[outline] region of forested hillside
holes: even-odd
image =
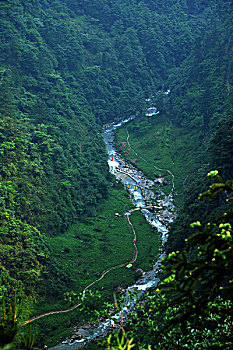
[[[55,281],[59,281],[61,292],[69,288],[66,284],[71,274],[53,255],[47,240],[64,233],[72,224],[81,220],[84,215],[93,217],[109,197],[111,178],[107,166],[105,149],[101,134],[103,125],[136,114],[143,119],[147,107],[146,99],[151,98],[159,109],[162,123],[170,123],[189,135],[194,131],[198,141],[195,149],[191,149],[192,166],[181,173],[185,178],[189,170],[192,174],[186,183],[184,199],[186,204],[173,228],[167,246],[167,250],[181,249],[190,231],[186,229],[191,217],[196,220],[202,215],[205,223],[214,217],[221,205],[221,198],[207,210],[204,204],[194,204],[198,194],[206,185],[204,174],[213,168],[217,168],[224,181],[232,176],[232,94],[233,46],[232,1],[148,0],[5,0],[0,3],[0,226],[0,297],[4,294],[12,297],[15,288],[19,297],[40,296],[46,288],[49,297],[54,295]],[[163,92],[168,89],[172,92],[164,99]],[[53,282],[50,287],[46,280],[47,275]],[[146,121],[140,118],[139,122],[146,128]],[[140,134],[136,127],[136,134],[143,138],[143,128]],[[40,280],[42,288],[36,289]],[[181,140],[180,147],[186,152]],[[33,308],[30,302],[29,312]]]

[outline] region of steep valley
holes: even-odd
[[[212,323],[207,305],[210,301],[215,312],[218,307],[233,306],[225,285],[231,280],[231,236],[232,215],[230,195],[232,186],[230,181],[233,175],[233,110],[232,110],[233,72],[232,2],[229,0],[5,0],[0,2],[0,349],[33,349],[35,347],[51,346],[72,334],[74,324],[89,323],[92,318],[96,321],[102,312],[103,301],[114,302],[113,295],[117,293],[117,298],[128,285],[134,284],[143,271],[149,271],[161,252],[160,234],[146,222],[138,209],[131,216],[138,243],[124,213],[134,207],[129,198],[129,192],[109,171],[107,162],[109,160],[102,137],[103,127],[121,122],[125,118],[135,117],[116,131],[114,146],[126,164],[131,164],[155,184],[151,188],[155,198],[150,202],[158,207],[158,196],[162,190],[167,195],[172,192],[178,217],[169,228],[169,237],[163,249],[179,265],[170,266],[170,259],[165,266],[166,276],[173,286],[184,286],[189,291],[183,300],[189,300],[191,304],[181,304],[188,314],[178,315],[173,325],[167,322],[169,309],[175,314],[180,305],[165,307],[174,296],[161,298],[162,316],[157,315],[154,290],[150,307],[147,301],[139,304],[138,318],[129,320],[128,336],[135,339],[138,348],[172,349],[193,348],[200,341],[200,348],[205,349],[214,344],[229,350],[233,343],[232,337],[227,332],[233,328],[232,317],[226,312],[220,320],[216,312]],[[36,345],[31,337],[27,322],[34,314],[64,309],[75,303],[85,287],[111,266],[130,262],[134,256],[136,244],[139,253],[132,267],[106,273],[106,276],[93,286],[93,292],[102,294],[102,299],[87,301],[87,309],[37,319],[32,323],[32,333],[39,333]],[[202,267],[204,274],[197,275],[195,282],[190,276],[196,276],[194,270],[184,275],[184,281],[179,279],[189,262],[196,257],[197,245],[191,253],[187,242],[193,241],[193,228],[210,235],[207,241],[197,236],[203,255],[197,262],[207,259],[211,272]],[[205,337],[196,329],[192,332],[195,305],[202,305],[203,314],[197,316],[209,332]],[[217,247],[207,244],[224,232],[216,233],[221,228],[227,232]],[[189,299],[185,299],[190,294],[199,301],[192,305]],[[95,343],[94,349],[104,349],[107,346]],[[188,336],[181,332],[184,319]],[[148,107],[158,112],[148,117]],[[150,309],[159,320],[150,319]],[[24,332],[29,344],[24,345]],[[208,255],[204,248],[207,247],[213,256]],[[197,299],[201,293],[207,298]],[[163,326],[171,336],[166,336]],[[224,341],[219,334],[226,334]],[[221,267],[224,281],[218,269]]]

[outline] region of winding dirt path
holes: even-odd
[[[126,266],[126,265],[134,263],[137,259],[138,255],[138,249],[136,243],[137,237],[134,226],[129,218],[132,212],[143,209],[156,208],[160,209],[160,207],[158,207],[151,205],[152,206],[148,206],[137,208],[132,209],[128,211],[124,212],[124,217],[126,218],[129,225],[134,238],[133,239],[133,245],[134,247],[133,256],[131,260],[109,268],[103,271],[100,277],[89,284],[83,289],[82,296],[84,297],[86,291],[92,286],[104,278],[108,273],[112,271]],[[34,315],[28,320],[21,324],[21,326],[26,325],[26,324],[42,318],[48,316],[58,314],[67,313],[72,311],[78,308],[82,303],[83,302],[79,302],[71,307],[63,310],[60,310],[50,311]],[[172,189],[170,195],[173,193],[174,189],[174,174],[169,170],[160,168],[155,165],[153,165],[153,167],[159,170],[166,171],[172,176]],[[132,149],[135,154],[143,160],[143,161],[148,162],[148,161],[136,152],[131,146],[129,140],[130,135],[129,137],[128,129],[126,127],[127,137],[127,143],[130,149]]]
[[[136,233],[134,227],[129,218],[131,212],[130,211],[128,215],[128,213],[124,215],[126,216],[124,217],[127,217],[128,224],[130,225],[132,233],[133,233],[134,237],[133,243],[134,247],[134,254],[132,260],[128,263],[133,263],[137,260],[138,252],[137,246],[136,244],[136,240],[137,238]]]
[[[124,213],[124,217],[127,218],[127,221],[130,227],[130,229],[133,234],[133,245],[134,247],[133,256],[131,260],[109,268],[103,271],[102,272],[101,276],[89,284],[83,289],[82,293],[82,297],[84,297],[86,291],[92,286],[105,277],[105,275],[114,270],[122,267],[126,267],[126,265],[134,263],[137,259],[138,255],[138,249],[136,243],[137,236],[136,235],[135,229],[132,223],[129,218],[129,217],[134,210],[134,209],[130,209],[132,210],[127,211]],[[34,321],[50,315],[65,313],[67,313],[76,309],[83,303],[79,302],[71,307],[63,310],[58,310],[50,311],[34,315],[29,320],[23,321],[25,322],[20,325],[22,326]],[[144,209],[144,207],[142,208],[135,208],[136,211],[137,210]]]
[[[174,174],[168,169],[166,169],[160,168],[155,165],[153,165],[154,168],[159,170],[162,171],[167,171],[172,177],[172,187],[171,191],[169,195],[173,195],[172,194],[175,188],[174,180],[175,178]],[[148,163],[148,161],[135,151],[135,149],[131,147],[129,140],[130,135],[129,134],[128,130],[126,127],[127,139],[127,143],[130,149],[133,150],[134,153],[145,162]]]

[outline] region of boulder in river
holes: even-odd
[[[73,339],[77,340],[81,340],[83,337],[82,333],[80,331],[76,332],[73,336],[72,335]]]
[[[160,178],[156,178],[154,181],[154,183],[156,183],[163,184],[164,180],[164,177],[158,177]]]
[[[90,329],[91,327],[91,325],[89,324],[85,324],[87,325],[83,325],[82,328],[79,329],[79,331],[83,333],[82,330]]]

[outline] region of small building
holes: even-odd
[[[152,107],[148,108],[145,114],[145,116],[149,117],[159,114],[159,112],[156,107]]]

